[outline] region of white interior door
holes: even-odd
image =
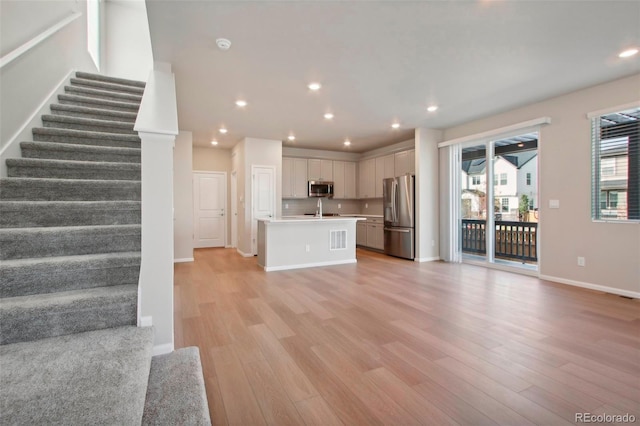
[[[275,184],[275,180],[276,176],[275,167],[269,166],[252,166],[252,253],[257,256],[257,219],[270,218],[275,216],[276,191]]]
[[[226,243],[226,173],[222,172],[196,172],[193,176],[194,198],[194,248],[215,247],[224,247]]]

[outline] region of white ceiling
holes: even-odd
[[[284,140],[286,146],[344,151],[344,138],[352,140],[350,152],[360,152],[412,138],[414,127],[445,128],[550,97],[640,71],[640,55],[624,60],[616,56],[624,48],[640,45],[640,1],[296,1],[189,1],[147,0],[147,6],[154,60],[171,63],[176,77],[180,129],[193,131],[194,145],[209,146],[214,137],[220,142],[219,147],[229,148],[244,137]],[[214,41],[222,36],[233,42],[228,52],[218,50]],[[318,80],[323,86],[317,94],[309,91],[307,83]],[[240,97],[249,103],[243,111],[234,104]],[[425,110],[433,102],[441,107],[436,113],[429,113]],[[336,115],[329,123],[322,115],[329,110]],[[395,119],[402,125],[397,131],[389,127]],[[285,140],[291,131],[297,137],[294,143]],[[220,125],[228,129],[226,136],[218,133]]]

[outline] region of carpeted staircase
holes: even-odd
[[[145,85],[140,82],[77,72],[51,109],[51,114],[42,116],[43,127],[33,129],[33,141],[21,143],[22,158],[6,160],[8,178],[0,178],[0,424],[210,424],[198,348],[188,348],[152,358],[153,329],[136,327],[141,232],[140,197],[140,140],[133,128]]]

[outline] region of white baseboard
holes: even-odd
[[[0,177],[6,177],[7,174],[5,160],[8,158],[17,158],[21,157],[20,142],[25,141],[33,141],[32,129],[35,127],[43,127],[41,116],[50,113],[50,105],[57,102],[57,95],[64,92],[64,87],[69,81],[75,70],[71,70],[51,91],[35,109],[29,118],[25,121],[21,127],[8,141],[0,150]]]
[[[417,262],[426,262],[439,261],[440,259],[440,257],[428,257],[424,258],[415,258],[414,261]]]
[[[241,256],[246,257],[253,257],[254,255],[250,253],[245,253],[243,252],[239,249],[237,249],[237,251]]]
[[[540,279],[583,288],[619,295],[627,297],[636,298],[640,299],[640,292],[636,292],[605,286],[573,280],[556,277],[545,275],[539,275]]]
[[[162,355],[165,354],[170,353],[174,351],[174,344],[172,343],[166,343],[168,344],[163,344],[154,346],[152,350],[152,356]]]
[[[184,258],[174,259],[174,263],[192,262],[194,262],[194,258],[192,257],[190,258]]]
[[[335,261],[331,261],[312,263],[293,265],[280,266],[266,267],[262,267],[266,272],[288,270],[313,267],[326,266],[346,264],[350,264],[357,263],[357,259],[349,259],[347,260]]]
[[[145,317],[140,317],[139,327],[151,327],[153,324],[152,316],[143,316]]]

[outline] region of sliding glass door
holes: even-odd
[[[460,249],[463,261],[483,261],[537,270],[538,236],[538,154],[537,148],[538,133],[534,132],[501,139],[462,146],[460,152]]]

